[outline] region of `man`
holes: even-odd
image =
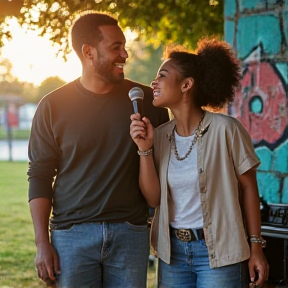
[[[132,87],[137,86],[144,90],[143,110],[155,127],[169,120],[167,109],[154,108],[152,104],[153,97],[151,88],[124,78],[123,68],[128,55],[125,49],[125,37],[116,20],[105,14],[89,12],[76,20],[71,31],[72,46],[82,63],[82,76],[45,96],[39,104],[33,120],[28,150],[29,156],[29,203],[35,231],[35,241],[37,249],[35,264],[39,276],[48,286],[69,288],[100,287],[114,288],[123,287],[146,287],[147,264],[149,252],[149,230],[147,226],[148,208],[138,186],[139,158],[136,146],[129,135],[130,119],[133,109],[128,93]]]

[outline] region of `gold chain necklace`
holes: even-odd
[[[174,154],[176,158],[178,161],[182,161],[187,158],[190,154],[193,148],[197,141],[201,136],[201,130],[200,128],[205,115],[205,111],[204,111],[202,116],[194,132],[195,132],[195,135],[192,141],[188,151],[187,152],[183,157],[180,157],[177,148],[175,138],[175,133],[176,125],[174,128],[172,132],[171,139],[172,148],[174,148]]]

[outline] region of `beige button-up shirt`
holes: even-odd
[[[201,204],[204,222],[204,227],[205,241],[208,249],[210,266],[212,268],[219,267],[236,263],[246,260],[250,257],[250,249],[248,243],[239,200],[240,192],[237,177],[252,168],[256,168],[260,163],[255,153],[250,136],[238,120],[227,115],[209,112],[207,111],[202,124],[203,136],[198,140],[197,151],[197,165],[199,177],[199,181]],[[151,231],[151,243],[158,257],[169,264],[171,252],[169,226],[169,217],[168,204],[170,196],[167,180],[168,166],[171,150],[171,136],[175,123],[175,119],[155,129],[154,144],[154,153],[155,165],[159,175],[161,187],[161,201],[160,205],[156,210]]]

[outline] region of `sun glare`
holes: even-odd
[[[57,76],[67,82],[74,80],[81,75],[81,64],[75,52],[71,52],[67,57],[66,63],[61,56],[56,57],[57,49],[57,44],[54,46],[47,36],[42,37],[38,35],[37,31],[26,31],[23,27],[22,29],[15,18],[10,20],[9,21],[9,29],[12,35],[12,40],[6,42],[4,47],[2,49],[1,57],[9,59],[13,66],[11,73],[21,81],[33,83],[38,85],[47,78],[53,76]],[[133,41],[137,38],[138,34],[127,27],[124,32],[127,39],[127,47],[132,45]]]
[[[2,57],[10,60],[13,66],[11,73],[21,81],[31,82],[38,85],[47,78],[53,76],[57,76],[68,82],[73,80],[81,75],[81,67],[79,59],[74,52],[70,53],[67,57],[67,62],[65,62],[61,56],[56,57],[57,48],[53,46],[52,42],[46,37],[39,37],[36,31],[29,31],[27,32],[21,28],[15,19],[10,19],[9,24],[10,30],[13,38],[10,42],[9,40],[2,49]]]

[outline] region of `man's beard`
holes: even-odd
[[[99,75],[108,83],[116,84],[121,83],[124,79],[124,73],[118,74],[117,75],[113,74],[113,68],[114,68],[111,63],[111,62],[101,55],[101,57],[96,64],[93,60],[94,73],[95,72]]]

